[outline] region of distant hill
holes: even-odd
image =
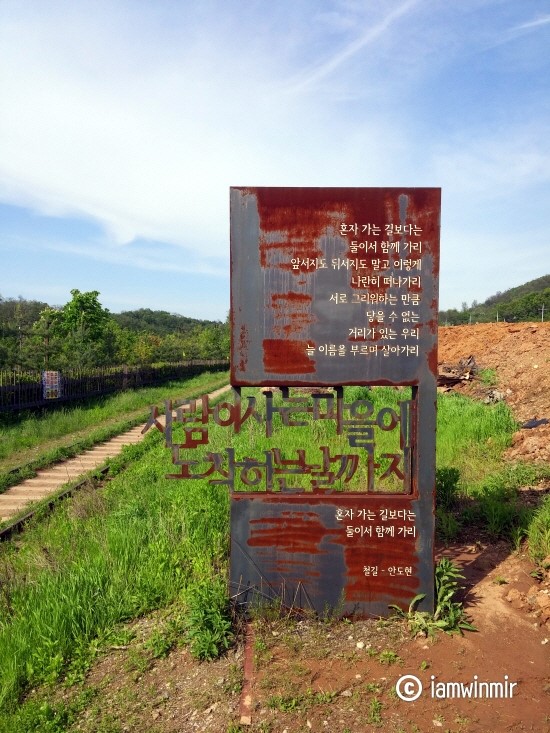
[[[113,318],[121,327],[137,332],[147,332],[162,336],[169,334],[185,334],[189,333],[197,326],[202,327],[216,325],[220,322],[195,319],[167,312],[168,311],[145,309],[139,309],[132,311],[127,311],[117,314],[111,314]]]
[[[39,301],[31,300],[27,300],[21,297],[17,298],[5,298],[0,295],[0,335],[5,335],[27,329],[38,319],[41,312],[48,304]]]
[[[510,302],[531,294],[541,292],[550,287],[550,275],[546,275],[528,282],[521,286],[515,287],[503,292],[498,292],[494,295],[488,298],[483,304],[483,306],[489,306]]]
[[[468,323],[503,321],[540,321],[544,316],[544,320],[550,320],[550,275],[546,275],[503,292],[499,292],[488,298],[484,303],[472,302],[471,307],[464,304],[461,310],[451,309],[439,312],[439,324],[444,325],[458,325]]]
[[[170,334],[177,334],[184,335],[189,333],[197,326],[202,327],[220,325],[220,321],[200,320],[161,310],[139,309],[110,315],[121,327],[137,332],[145,332],[163,336]],[[50,307],[47,303],[23,298],[5,298],[0,295],[0,328],[4,332],[15,331],[19,328],[24,331],[28,330],[39,317],[44,308]]]

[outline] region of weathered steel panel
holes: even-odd
[[[401,419],[405,492],[383,495],[373,493],[372,480],[355,492],[269,493],[231,494],[231,586],[233,596],[247,605],[263,598],[282,598],[286,605],[323,611],[336,608],[345,614],[387,615],[389,603],[407,607],[417,592],[426,594],[420,608],[433,609],[433,565],[438,282],[439,262],[440,189],[396,188],[242,188],[231,190],[231,378],[233,386],[331,386],[340,391],[342,385],[411,385],[413,393],[409,420]],[[350,437],[350,446],[370,447]]]
[[[249,495],[233,495],[231,509],[231,594],[242,603],[251,604],[280,599],[285,606],[297,609],[313,609],[320,614],[336,608],[343,615],[387,615],[389,605],[408,602],[422,589],[433,583],[433,568],[431,558],[423,549],[416,502],[404,502],[395,497],[367,497],[363,494],[350,495],[265,497]]]
[[[426,372],[436,373],[437,293],[439,262],[440,189],[398,188],[242,188],[231,189],[231,299],[232,339],[231,380],[233,385],[417,384]]]

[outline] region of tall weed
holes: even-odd
[[[526,533],[528,542],[530,556],[535,563],[539,564],[550,558],[550,496],[546,496],[539,508],[535,511]]]
[[[501,468],[501,452],[511,444],[512,436],[516,428],[516,424],[508,407],[503,402],[492,405],[485,405],[459,395],[438,395],[437,430],[437,467],[453,466],[459,470],[464,485],[471,484]]]

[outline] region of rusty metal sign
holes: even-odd
[[[440,189],[300,188],[234,188],[231,192],[231,303],[232,325],[231,380],[234,385],[418,384],[424,373],[435,373],[437,366],[437,285],[439,265],[439,233]]]
[[[311,488],[296,495],[264,493],[231,494],[231,583],[234,594],[248,604],[265,597],[300,607],[307,604],[316,610],[339,607],[342,613],[387,615],[390,602],[406,607],[416,593],[425,593],[423,608],[433,608],[433,561],[435,462],[435,425],[440,208],[440,189],[398,188],[232,188],[231,192],[231,381],[234,386],[302,387],[307,386],[378,385],[411,386],[411,400],[400,407],[400,443],[383,474],[367,471],[362,485],[355,491]],[[362,418],[349,426],[348,445],[359,450],[361,463],[372,466],[374,459],[373,417],[360,406],[349,410]],[[393,470],[403,478],[400,488],[385,489],[381,476]],[[339,406],[340,425],[346,421]]]
[[[437,292],[439,257],[440,189],[236,188],[231,190],[231,398],[212,405],[207,395],[191,400],[166,403],[166,424],[162,425],[154,408],[147,427],[162,429],[176,469],[169,477],[202,481],[227,489],[231,497],[231,542],[230,585],[232,598],[244,607],[273,600],[290,607],[359,615],[388,615],[390,603],[406,608],[417,593],[426,594],[420,608],[433,609],[433,567],[437,337]],[[212,424],[231,430],[231,447],[210,449]],[[387,405],[376,402],[368,390],[373,386],[395,387]]]

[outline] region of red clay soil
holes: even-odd
[[[513,446],[508,452],[508,457],[517,459],[550,461],[550,321],[542,323],[498,323],[445,327],[439,328],[439,364],[457,364],[461,360],[473,355],[480,370],[493,370],[497,384],[488,384],[490,374],[485,371],[485,382],[478,376],[469,382],[462,383],[454,389],[467,395],[484,399],[495,393],[507,403],[520,424],[533,420],[547,419],[549,423],[529,429],[521,429],[515,434]]]
[[[460,564],[468,580],[465,604],[477,631],[451,636],[439,633],[435,638],[411,638],[403,623],[369,621],[322,623],[315,621],[256,621],[251,646],[253,669],[244,707],[240,683],[245,654],[241,644],[214,662],[196,663],[185,646],[177,649],[166,657],[138,666],[144,647],[121,647],[104,657],[89,674],[85,686],[101,692],[76,729],[85,733],[107,730],[136,733],[299,733],[326,731],[333,733],[422,733],[550,733],[550,630],[524,600],[535,582],[529,574],[532,566],[524,555],[512,554],[506,545],[472,546],[449,548],[444,553]],[[143,620],[134,625],[138,639],[150,637],[153,619]],[[396,688],[405,696],[415,692],[419,680],[424,690],[413,702],[399,698]],[[248,718],[246,726],[240,719],[244,708]]]

